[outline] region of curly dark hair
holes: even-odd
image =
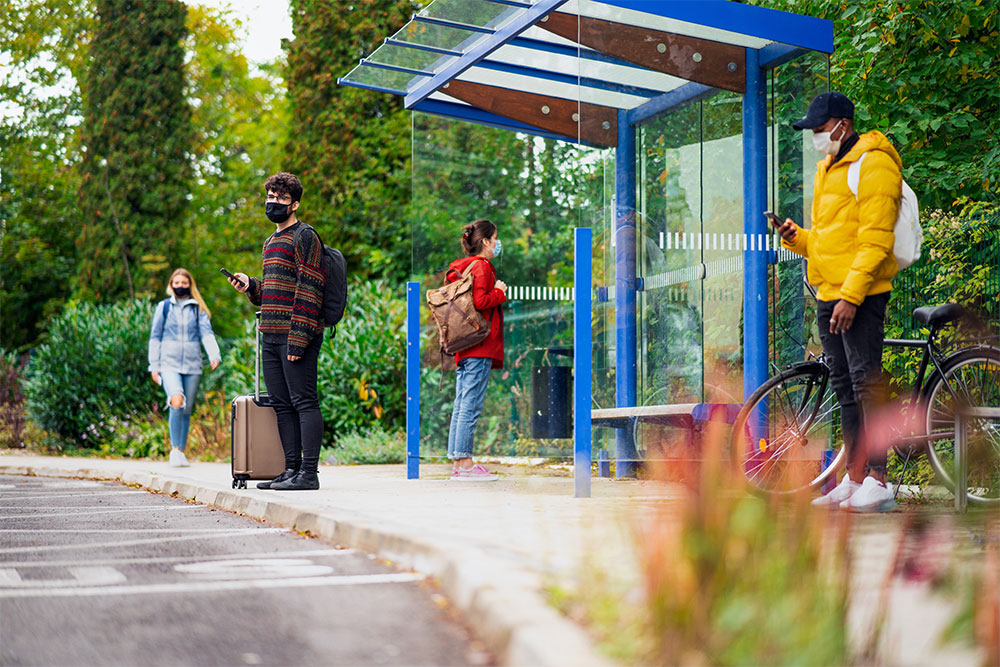
[[[294,175],[286,172],[278,172],[267,179],[264,184],[265,193],[272,191],[278,194],[284,194],[290,196],[293,202],[300,201],[302,196],[303,190],[300,180]]]

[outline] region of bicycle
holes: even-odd
[[[734,422],[730,445],[732,453],[748,481],[759,490],[775,494],[788,494],[823,486],[844,463],[845,455],[839,435],[838,406],[829,383],[830,370],[823,353],[805,361],[793,364],[761,385],[747,400]],[[955,406],[1000,406],[1000,347],[992,336],[945,356],[938,345],[938,335],[944,327],[962,318],[966,311],[958,304],[920,307],[913,311],[914,319],[930,328],[926,339],[884,339],[884,346],[923,349],[923,356],[907,406],[910,433],[899,433],[890,443],[898,450],[907,445],[907,462],[914,449],[925,451],[936,475],[954,493]],[[968,476],[968,502],[983,505],[1000,505],[1000,422],[982,419],[969,424],[970,453]]]

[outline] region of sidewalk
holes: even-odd
[[[450,466],[422,465],[420,480],[406,480],[404,465],[320,467],[321,490],[302,492],[232,490],[229,464],[195,463],[189,468],[171,468],[164,462],[28,456],[0,453],[0,474],[25,474],[112,479],[213,506],[314,535],[332,543],[364,550],[401,568],[419,571],[439,581],[442,591],[463,614],[472,629],[506,665],[606,665],[611,662],[598,653],[584,630],[558,613],[546,601],[543,587],[557,583],[570,589],[587,585],[580,579],[586,568],[621,568],[635,576],[634,519],[683,497],[684,489],[673,484],[593,478],[591,499],[573,499],[573,477],[548,470],[535,475],[523,467],[489,466],[506,474],[493,483],[458,483],[447,480]],[[883,664],[928,664],[973,665],[981,663],[975,651],[936,646],[936,638],[957,612],[955,605],[912,587],[896,587],[889,598],[881,654],[893,657]],[[899,513],[868,517],[854,524],[852,558],[861,575],[854,580],[849,620],[856,642],[868,634],[862,631],[880,604],[878,594],[893,561],[903,518]],[[967,538],[959,525],[949,530],[955,543]]]
[[[507,473],[492,483],[455,483],[447,479],[451,466],[422,465],[420,480],[406,480],[404,466],[320,466],[320,491],[284,492],[231,488],[230,464],[194,462],[189,468],[170,468],[165,462],[9,455],[0,455],[0,473],[114,479],[316,535],[328,542],[364,550],[405,569],[413,569],[438,579],[444,594],[463,612],[471,627],[497,655],[503,665],[603,665],[609,662],[595,651],[587,634],[548,605],[541,590],[547,583],[571,581],[579,576],[584,559],[597,558],[602,562],[630,563],[632,536],[623,517],[644,505],[669,499],[673,487],[653,482],[620,482],[594,478],[591,499],[573,499],[573,477],[528,474],[522,469],[490,466]]]

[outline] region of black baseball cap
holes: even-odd
[[[813,129],[822,125],[832,118],[854,118],[854,105],[849,98],[838,92],[832,91],[819,94],[812,101],[805,117],[792,125],[793,129],[798,130]]]

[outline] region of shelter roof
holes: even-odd
[[[744,92],[748,51],[754,51],[757,67],[772,68],[808,51],[833,52],[833,27],[830,21],[723,0],[434,0],[344,77],[340,84],[403,95],[405,107],[491,125],[606,146],[614,146],[619,112],[632,124],[679,104],[721,90]]]

